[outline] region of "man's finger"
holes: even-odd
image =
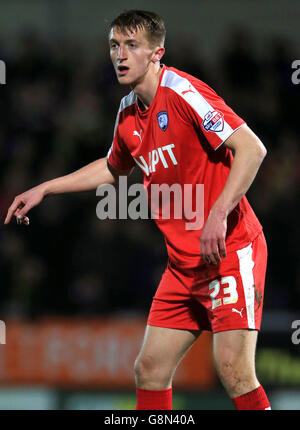
[[[216,260],[215,254],[211,254],[209,255],[210,263],[211,264],[216,265],[218,262],[217,258]]]
[[[32,204],[27,203],[21,208],[20,209],[17,215],[15,216],[22,218],[24,218],[29,211],[33,206]]]
[[[206,254],[206,260],[208,264],[216,264],[216,261],[214,255],[213,249],[213,245],[212,241],[207,241],[206,246],[206,251],[205,256]]]
[[[9,209],[7,213],[7,215],[5,219],[4,224],[6,224],[10,222],[11,218],[11,217],[13,213],[11,213],[11,209]]]
[[[29,218],[26,216],[20,217],[22,216],[17,216],[16,219],[17,217],[17,222],[18,224],[22,224],[29,225]]]
[[[206,247],[204,241],[202,240],[200,240],[200,253],[201,257],[205,260],[206,251]]]
[[[219,252],[223,259],[224,258],[225,258],[227,254],[226,251],[226,247],[225,240],[221,239],[223,240],[219,240],[218,243],[219,248]]]
[[[200,253],[202,257],[207,264],[212,264],[211,252],[211,248],[209,242],[207,241],[200,241]]]
[[[212,263],[213,264],[215,265],[219,263],[221,260],[218,250],[218,244],[217,240],[213,239],[210,244],[210,249],[209,256]]]
[[[214,259],[216,263],[214,264],[220,263],[221,262],[221,258],[219,254],[220,253],[213,253]]]
[[[12,217],[16,212],[19,208],[20,202],[15,202],[17,203],[13,203],[8,210],[6,218],[4,222],[4,224],[8,224],[11,220]]]

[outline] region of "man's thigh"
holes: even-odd
[[[160,367],[174,368],[175,369],[186,353],[200,335],[201,331],[195,330],[176,329],[147,325],[146,328],[143,342],[140,351],[138,355],[138,359],[153,361],[155,366],[158,362]]]
[[[219,361],[222,357],[224,361],[233,362],[241,362],[241,364],[245,366],[248,364],[254,365],[255,357],[255,353],[257,340],[258,330],[240,329],[242,330],[231,330],[219,332],[213,334],[213,347],[214,357],[216,361]]]

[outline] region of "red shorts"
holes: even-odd
[[[263,304],[265,278],[267,262],[267,247],[263,231],[255,240],[244,248],[230,253],[217,265],[203,265],[193,269],[184,269],[173,266],[170,261],[164,273],[153,300],[147,323],[154,326],[194,330],[208,330],[214,332],[236,329],[260,329]]]

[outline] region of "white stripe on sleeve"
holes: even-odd
[[[188,79],[182,77],[176,73],[167,69],[164,74],[161,82],[161,86],[167,87],[171,89],[177,93],[181,97],[195,110],[202,120],[209,111],[214,111],[215,109],[210,104],[199,92],[191,83]],[[224,119],[224,127],[222,131],[215,133],[222,141],[219,146],[231,135],[234,131],[228,123]]]

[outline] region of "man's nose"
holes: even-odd
[[[120,44],[118,51],[118,60],[123,60],[127,58],[127,51],[125,47],[121,45]]]

